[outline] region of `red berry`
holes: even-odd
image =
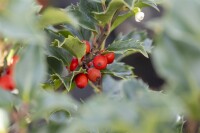
[[[105,69],[107,65],[107,58],[105,56],[101,55],[97,55],[93,60],[93,63],[94,67],[100,70]]]
[[[12,77],[9,75],[5,75],[1,77],[0,78],[0,87],[1,87],[6,90],[12,91],[15,87],[15,84]]]
[[[92,68],[88,69],[87,73],[88,71],[88,77],[90,81],[94,82],[98,81],[101,77],[101,74],[100,70],[99,70],[95,68]]]
[[[88,79],[86,75],[87,74],[81,73],[77,75],[76,74],[75,80],[76,86],[81,89],[86,87],[88,83]]]
[[[114,59],[115,59],[115,55],[114,52],[110,52],[104,55],[107,59],[107,63],[109,64],[113,63]]]
[[[73,58],[70,65],[70,71],[74,71],[78,66],[78,59],[77,58]]]
[[[82,41],[86,44],[86,54],[90,53],[90,43],[87,41],[86,40]]]

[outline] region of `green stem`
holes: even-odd
[[[89,85],[93,88],[95,93],[101,93],[102,92],[96,85],[91,82],[89,82]]]

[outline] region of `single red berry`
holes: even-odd
[[[95,68],[90,68],[89,70],[88,68],[87,74],[88,72],[88,77],[90,81],[94,82],[98,81],[101,77],[101,73],[100,70],[99,70]]]
[[[87,74],[81,73],[77,75],[76,74],[75,80],[76,86],[81,89],[86,87],[88,83],[88,79],[86,75]]]
[[[11,91],[15,88],[15,84],[13,80],[12,76],[8,75],[3,75],[5,76],[0,77],[0,87],[3,87],[1,88],[7,90]]]
[[[78,59],[77,58],[73,58],[70,65],[70,71],[74,71],[78,66]]]
[[[86,44],[86,54],[90,53],[90,45],[89,41],[84,40],[83,42]]]
[[[97,55],[93,60],[93,63],[94,67],[100,70],[105,69],[107,65],[107,58],[105,56],[101,55]]]
[[[109,64],[113,63],[114,59],[115,59],[115,55],[114,52],[110,52],[104,55],[107,59],[107,63]]]

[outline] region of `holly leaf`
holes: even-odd
[[[66,50],[72,55],[80,59],[85,55],[85,53],[86,47],[84,43],[80,41],[77,37],[69,36],[67,37],[69,38],[64,38],[66,39],[62,42],[58,42],[60,41],[56,40],[53,42],[53,46],[56,46],[60,48],[64,48]]]
[[[51,40],[51,42],[55,40],[56,39],[60,40],[61,41],[62,41],[70,35],[73,36],[73,35],[70,30],[69,32],[67,29],[57,29],[54,27],[47,27],[49,28],[45,28],[45,30],[47,34],[48,35],[50,40]]]
[[[88,15],[86,16],[90,18],[90,20],[94,21],[92,22],[96,24],[97,22],[97,20],[95,20],[93,12],[102,12],[102,4],[95,2],[91,0],[80,0],[79,8],[81,12],[84,12],[84,14]]]
[[[46,54],[51,57],[54,57],[62,61],[64,65],[65,66],[69,66],[72,59],[72,56],[69,52],[62,48],[60,48],[53,46],[48,46],[47,49]]]
[[[143,45],[145,50],[147,53],[151,53],[151,51],[153,47],[152,48],[152,43],[153,41],[149,38],[147,36],[147,32],[145,31],[133,31],[128,34],[123,36],[119,36],[118,39],[119,40],[123,40],[134,39],[139,41],[142,42],[142,46]]]
[[[124,0],[127,5],[131,11],[132,8],[133,10],[135,0]]]
[[[59,110],[64,110],[70,114],[68,115],[70,115],[76,112],[78,108],[78,103],[74,100],[68,95],[59,93],[57,93],[50,91],[45,91],[41,90],[40,93],[39,92],[36,98],[35,96],[35,101],[31,106],[32,113],[31,113],[33,121],[34,120],[41,119],[41,118],[50,119],[48,118],[52,115],[51,114]]]
[[[47,57],[47,62],[49,70],[49,74],[56,74],[54,73],[61,75],[61,76],[65,76],[68,75],[68,72],[65,66],[62,61],[63,60],[58,59],[60,58],[52,57]]]
[[[169,90],[168,93],[170,92],[173,96],[179,98],[180,101],[187,107],[187,111],[189,111],[188,116],[200,120],[200,114],[198,113],[200,110],[199,103],[200,87],[200,73],[199,69],[200,59],[200,44],[199,46],[200,38],[198,37],[200,34],[200,27],[198,26],[198,22],[200,19],[198,12],[200,11],[200,5],[199,1],[193,1],[193,2],[185,0],[170,0],[171,6],[166,6],[165,9],[167,13],[161,21],[157,21],[159,25],[163,29],[157,30],[157,44],[158,44],[153,53],[153,58],[154,64],[158,73],[161,77],[165,79],[166,83],[165,88]],[[159,27],[153,27],[155,31]]]
[[[36,15],[37,13],[34,7],[33,1],[31,0],[17,0],[19,1],[13,0],[4,0],[0,2],[0,32],[2,37],[4,36],[11,39],[24,40],[36,43],[38,42],[42,42],[41,45],[44,44],[44,34],[40,30],[38,27],[37,23],[37,19],[38,19]]]
[[[113,63],[109,65],[108,65],[106,69],[101,72],[105,74],[110,74],[110,75],[118,77],[124,79],[129,78],[134,76],[133,71],[133,67],[128,65],[125,65],[125,63],[119,62],[115,62]]]
[[[89,18],[91,17],[86,16],[88,15],[83,12],[79,10],[78,6],[75,6],[73,5],[69,7],[66,9],[67,12],[73,15],[73,17],[77,19],[78,23],[82,28],[93,31],[93,32],[97,32],[96,30],[94,21]]]
[[[115,41],[107,47],[107,50],[110,51],[114,51],[116,53],[123,54],[128,51],[136,52],[140,52],[142,54],[146,57],[148,57],[148,55],[146,51],[145,50],[144,46],[142,46],[142,42],[138,41],[134,39],[129,39],[131,40],[121,40]]]
[[[64,77],[60,76],[62,75],[56,74],[51,75],[55,81],[55,79],[61,80],[59,81],[64,85],[65,89],[69,92],[71,90],[76,86],[73,85],[73,81],[75,74],[75,72],[74,72],[66,76],[62,76]]]
[[[158,9],[156,2],[158,1],[152,0],[137,0],[135,4],[135,7],[139,7],[142,8],[148,6],[152,7],[158,11],[159,11],[159,7]]]
[[[66,68],[63,64],[63,62],[59,59],[55,57],[48,57],[47,60],[49,68],[49,73],[51,74],[51,78],[49,79],[49,83],[45,83],[43,84],[43,88],[50,89],[56,89],[58,88],[63,84],[66,90],[69,91],[74,88],[73,84],[73,80],[75,73],[76,72],[68,73],[68,72]]]
[[[129,132],[140,133],[145,133],[149,132],[149,128],[151,128],[151,133],[159,133],[161,130],[165,133],[175,133],[173,126],[174,120],[176,116],[182,108],[181,109],[177,108],[177,101],[173,99],[173,104],[170,99],[170,98],[163,94],[160,94],[160,92],[156,92],[148,91],[148,86],[142,82],[135,79],[123,80],[115,80],[111,78],[105,78],[107,84],[102,85],[108,89],[106,90],[113,90],[112,95],[103,93],[104,94],[93,97],[89,100],[85,102],[83,106],[81,106],[78,112],[78,116],[75,120],[70,123],[70,126],[62,130],[71,133],[76,133],[82,131],[88,132],[95,131],[101,132],[103,133],[108,132],[125,133]],[[102,104],[104,106],[98,106]],[[126,113],[123,113],[125,109]],[[112,85],[109,83],[113,83]],[[116,95],[115,97],[112,96]]]
[[[111,27],[111,31],[112,31],[122,23],[126,20],[134,15],[134,14],[131,10],[130,12],[117,16],[116,20],[114,22]]]
[[[57,8],[49,7],[43,11],[39,20],[39,24],[41,28],[44,28],[48,26],[59,24],[66,23],[71,25],[75,27],[77,27],[77,21],[73,16],[68,13],[68,14],[66,13],[62,10]]]
[[[50,78],[49,80],[44,83],[41,84],[41,87],[46,90],[56,90],[60,88],[62,84],[62,83],[59,79],[55,78]],[[53,76],[52,74],[51,77]]]
[[[17,63],[15,72],[14,76],[16,83],[16,87],[18,88],[20,96],[21,96],[24,101],[28,102],[35,94],[35,92],[37,92],[41,83],[45,80],[46,67],[46,63],[43,49],[41,45],[31,44],[30,44],[26,46],[22,51],[19,62]]]
[[[13,106],[18,105],[20,103],[20,99],[14,95],[10,92],[6,91],[1,88],[0,89],[0,107],[3,108],[9,109],[13,109]]]
[[[99,22],[99,24],[104,26],[106,24],[109,22],[111,22],[112,19],[117,10],[121,8],[124,4],[124,1],[122,0],[112,0],[109,4],[106,10],[107,11],[102,12],[98,13],[100,12],[94,12],[95,19]]]

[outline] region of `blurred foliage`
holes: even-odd
[[[157,43],[159,44],[155,49],[153,53],[153,58],[155,63],[156,69],[158,72],[167,82],[166,86],[163,88],[173,95],[181,100],[185,105],[190,114],[193,119],[200,119],[199,113],[200,109],[199,106],[200,86],[200,72],[199,68],[200,60],[200,38],[198,37],[200,34],[200,30],[198,25],[198,21],[200,18],[198,14],[200,5],[200,1],[195,1],[191,2],[186,0],[178,0],[174,1],[166,2],[166,8],[165,6],[166,13],[162,20],[157,21],[153,24],[153,28],[157,33]],[[183,3],[180,5],[179,3]]]
[[[196,0],[191,1],[185,0],[172,0],[166,1],[162,4],[165,11],[163,17],[149,22],[147,26],[155,32],[155,39],[156,47],[152,50],[152,40],[148,38],[145,31],[134,31],[126,35],[120,35],[106,48],[106,52],[112,51],[118,54],[115,62],[107,67],[102,73],[104,74],[103,83],[103,91],[100,95],[95,95],[82,103],[78,103],[67,93],[74,88],[73,78],[76,74],[86,71],[81,68],[74,72],[70,72],[65,68],[69,66],[72,57],[74,56],[80,59],[85,55],[85,46],[82,40],[87,40],[91,42],[97,35],[101,36],[101,32],[107,25],[110,29],[104,35],[108,36],[110,32],[123,22],[130,17],[134,16],[134,7],[138,7],[142,8],[148,6],[158,9],[156,4],[162,2],[159,0],[81,0],[77,5],[71,5],[65,9],[60,9],[49,7],[40,13],[39,7],[34,0],[0,0],[0,38],[11,45],[16,54],[20,54],[20,60],[16,67],[14,75],[18,93],[14,94],[2,89],[0,91],[0,108],[11,114],[10,125],[5,128],[19,132],[56,133],[121,133],[182,133],[184,121],[184,117],[199,121],[200,119],[200,108],[199,104],[200,92],[200,72],[199,68],[200,62],[200,36],[199,20],[200,2]],[[165,79],[166,83],[162,88],[163,92],[154,92],[142,81],[134,78],[133,67],[127,65],[118,61],[127,56],[138,51],[146,57],[152,51],[152,57],[157,73]],[[5,69],[1,74],[5,74]]]

